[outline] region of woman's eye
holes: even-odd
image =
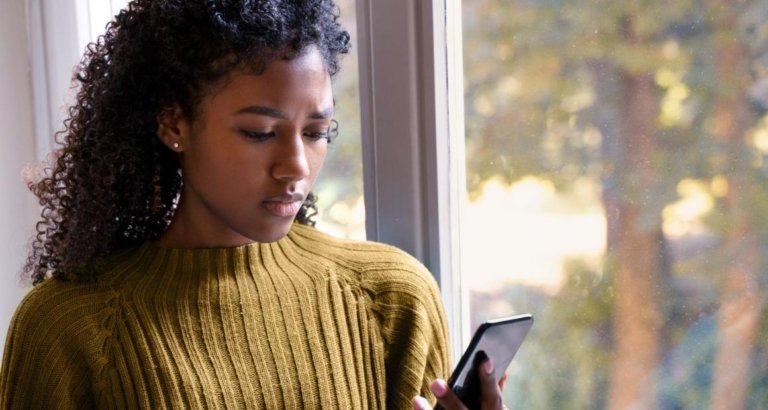
[[[243,130],[240,130],[241,134],[247,138],[256,141],[263,141],[273,137],[277,134],[273,131],[269,132],[259,132]]]
[[[319,140],[324,139],[331,141],[327,132],[304,132],[303,135],[308,138],[315,140]]]

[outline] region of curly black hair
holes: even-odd
[[[278,58],[292,58],[310,46],[317,47],[331,76],[339,71],[339,56],[349,50],[350,36],[338,23],[338,7],[330,0],[134,0],[107,25],[106,33],[88,46],[74,77],[79,89],[75,102],[69,109],[63,130],[55,136],[61,147],[42,179],[31,186],[43,209],[23,272],[36,284],[51,276],[59,279],[92,280],[98,275],[95,265],[104,257],[117,251],[158,237],[168,226],[182,185],[177,155],[162,144],[156,135],[158,114],[169,107],[178,106],[188,119],[195,118],[197,107],[207,91],[235,68],[261,74],[269,61]],[[311,194],[296,219],[301,223],[312,224],[315,197]]]

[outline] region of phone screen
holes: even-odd
[[[500,379],[512,361],[533,323],[533,317],[529,314],[520,315],[492,320],[483,323],[477,330],[454,372],[448,382],[450,386],[454,391],[470,409],[480,403],[472,403],[473,399],[479,400],[480,396],[479,391],[478,367],[486,356],[490,357],[494,364],[496,381]]]

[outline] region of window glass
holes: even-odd
[[[96,40],[98,36],[103,34],[107,23],[124,8],[128,5],[129,0],[75,0],[77,14],[78,28],[78,39],[79,51],[85,50],[87,44]]]
[[[504,402],[514,408],[758,408],[768,401],[768,318],[766,314],[768,198],[768,2],[716,0],[586,1],[468,0],[462,4],[466,128],[467,198],[462,210],[462,275],[469,302],[471,329],[487,318],[531,312],[536,322],[509,370]]]
[[[354,0],[336,0],[340,12],[340,23],[350,34],[353,42],[349,54],[341,56],[341,70],[334,81],[335,117],[339,125],[339,135],[329,146],[327,157],[314,191],[318,197],[318,208],[317,227],[321,230],[342,237],[357,239],[365,239],[365,211],[363,197],[363,179],[359,98],[359,85],[357,65],[358,57],[356,46],[356,16]]]

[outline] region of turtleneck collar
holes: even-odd
[[[131,251],[123,253],[106,263],[104,279],[110,282],[140,282],[149,280],[160,286],[165,285],[166,280],[177,281],[231,278],[240,275],[255,277],[269,272],[273,274],[296,270],[298,261],[304,261],[307,257],[301,257],[296,253],[302,251],[297,241],[315,229],[295,223],[290,232],[280,240],[270,243],[255,242],[233,247],[211,248],[186,248],[170,246],[155,242],[146,242]]]

